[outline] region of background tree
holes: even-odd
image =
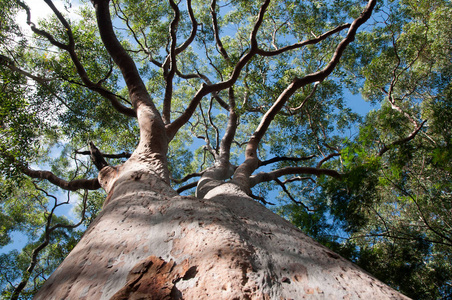
[[[104,208],[78,247],[87,253],[98,244],[89,241],[92,233],[100,240],[105,256],[98,261],[89,255],[84,261],[106,262],[107,269],[116,270],[116,257],[106,257],[110,248],[141,253],[129,237],[113,246],[105,239],[95,230],[113,230],[128,223],[140,235],[142,207],[146,207],[157,235],[168,229],[162,225],[178,219],[196,223],[183,223],[165,237],[143,264],[147,266],[163,263],[156,256],[168,243],[175,247],[169,252],[178,265],[161,255],[169,267],[166,290],[177,300],[195,278],[200,290],[203,285],[196,275],[209,269],[192,258],[187,263],[173,251],[197,251],[182,243],[182,237],[195,241],[206,230],[204,214],[218,215],[215,225],[240,232],[240,239],[208,240],[227,258],[224,247],[231,247],[241,285],[229,287],[223,282],[216,291],[271,297],[300,292],[294,283],[307,276],[305,265],[284,269],[280,252],[297,247],[287,241],[299,235],[291,229],[284,234],[270,226],[287,226],[247,199],[246,194],[265,204],[276,202],[275,191],[279,191],[293,203],[276,209],[314,237],[353,260],[412,297],[444,297],[450,293],[450,227],[447,219],[450,214],[448,102],[450,98],[450,27],[446,17],[451,5],[445,1],[379,3],[356,1],[196,1],[155,3],[150,1],[93,1],[73,8],[68,1],[58,8],[52,0],[43,0],[53,11],[52,17],[32,23],[33,11],[22,1],[1,1],[1,96],[2,246],[11,242],[11,233],[21,231],[30,241],[22,251],[6,253],[1,256],[3,296],[14,298],[32,296],[79,240],[82,229],[93,221],[103,203]],[[346,106],[343,95],[346,86],[382,106],[360,122],[360,117]],[[310,269],[332,264],[358,273],[333,253],[311,246],[319,260]],[[41,292],[43,296],[54,284],[64,284],[65,271],[80,251],[75,249]],[[96,297],[96,291],[77,281],[70,286],[85,296]],[[339,293],[324,286],[303,286],[303,293]],[[21,10],[31,30],[30,34],[16,25],[16,15]],[[252,285],[254,273],[259,274],[263,264],[267,268],[261,288]],[[121,288],[115,280],[116,298],[139,289],[132,285]],[[252,236],[254,231],[273,237],[273,244]],[[196,195],[200,202],[179,196],[173,192]],[[160,211],[166,218],[154,225],[155,211]],[[153,201],[136,208],[142,195]],[[275,251],[271,260],[256,249]],[[69,211],[76,201],[76,218],[68,218]],[[197,235],[190,236],[189,226],[197,226]],[[113,221],[123,206],[122,221]],[[106,191],[107,201],[102,201],[101,186]],[[294,265],[302,255],[291,258]],[[172,198],[171,205],[160,202]],[[201,219],[195,222],[190,213]]]
[[[279,210],[312,235],[388,283],[415,299],[444,299],[451,296],[451,245],[450,148],[450,87],[451,27],[445,16],[451,9],[450,3],[445,1],[404,1],[390,8],[382,8],[382,15],[374,20],[381,25],[374,30],[361,33],[357,39],[364,41],[352,49],[350,69],[363,85],[361,94],[371,101],[380,104],[380,108],[368,113],[355,139],[346,143],[340,154],[348,177],[340,183],[325,179],[322,183],[319,195],[311,196],[319,208],[316,212],[310,213],[290,205],[283,207]],[[364,56],[362,52],[374,54]]]

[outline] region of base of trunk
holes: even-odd
[[[408,299],[371,276],[353,264],[314,241],[292,225],[250,198],[232,184],[224,184],[212,190],[202,199],[177,195],[159,179],[151,176],[141,176],[117,183],[109,202],[78,244],[66,259],[48,280],[34,299],[247,299],[300,299],[304,298],[325,299]]]

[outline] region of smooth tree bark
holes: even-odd
[[[311,239],[287,221],[276,215],[250,197],[234,184],[226,183],[213,188],[202,198],[179,196],[160,178],[148,172],[135,170],[131,168],[117,179],[102,212],[89,228],[80,242],[40,290],[34,299],[295,299],[311,298],[318,299],[408,299],[353,264]]]
[[[251,188],[261,182],[275,180],[284,175],[312,174],[332,176],[340,180],[341,176],[337,171],[321,168],[323,161],[340,154],[334,153],[318,163],[317,168],[293,167],[255,174],[258,167],[267,164],[258,158],[258,148],[271,123],[290,98],[302,87],[321,82],[335,69],[345,49],[354,40],[357,29],[370,18],[377,0],[370,0],[360,16],[351,23],[342,25],[311,39],[272,51],[260,49],[257,37],[270,1],[263,1],[250,35],[250,47],[238,61],[227,79],[214,84],[203,74],[180,74],[176,63],[177,55],[186,49],[194,39],[198,25],[191,7],[191,1],[187,0],[188,11],[193,28],[186,40],[178,44],[176,31],[180,17],[178,5],[172,0],[168,1],[175,14],[170,27],[169,53],[164,62],[156,64],[162,68],[166,84],[162,115],[151,98],[133,60],[116,37],[111,20],[109,0],[92,0],[96,13],[99,32],[106,49],[122,73],[132,107],[125,107],[117,97],[101,85],[90,80],[75,51],[73,34],[70,25],[50,0],[45,0],[67,31],[66,43],[58,42],[52,35],[30,23],[31,29],[56,47],[67,52],[85,86],[106,99],[118,112],[137,119],[140,130],[140,142],[126,162],[117,166],[108,166],[98,149],[91,145],[90,152],[95,165],[100,169],[98,180],[67,182],[48,172],[32,170],[24,166],[20,168],[29,176],[48,180],[64,189],[94,189],[101,186],[108,194],[101,213],[89,227],[80,242],[46,282],[34,299],[291,299],[312,298],[335,299],[402,299],[406,298],[343,258],[317,243],[288,222],[251,198]],[[330,61],[319,71],[294,79],[281,93],[262,117],[260,123],[247,143],[244,162],[236,168],[230,162],[230,151],[238,125],[234,86],[245,66],[256,56],[270,57],[317,43],[344,30],[348,30],[333,52]],[[228,113],[228,123],[217,151],[211,151],[215,161],[213,166],[199,174],[201,178],[197,183],[196,197],[181,196],[171,188],[167,159],[168,144],[193,115],[202,98],[210,94]],[[204,81],[184,110],[172,122],[171,115],[173,80],[176,75],[182,78],[197,77]],[[216,1],[212,1],[212,18],[215,41],[221,55],[226,61],[231,59],[221,41],[215,13]],[[219,91],[228,91],[228,102],[218,96]],[[27,75],[11,62],[8,67]],[[17,1],[27,12],[30,20],[30,12],[24,3]],[[299,161],[313,157],[291,159]],[[277,161],[292,158],[276,158]]]

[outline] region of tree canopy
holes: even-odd
[[[3,298],[30,298],[78,241],[86,228],[99,212],[110,187],[97,178],[99,171],[113,170],[138,152],[147,154],[143,163],[180,193],[203,197],[215,182],[230,181],[301,228],[305,232],[408,296],[420,299],[444,299],[452,295],[452,184],[450,180],[452,149],[452,24],[448,18],[452,13],[452,3],[446,0],[347,1],[275,1],[217,0],[155,1],[117,0],[68,1],[43,0],[53,13],[36,21],[34,7],[21,0],[0,0],[0,194],[1,204],[0,247],[11,245],[18,236],[28,241],[23,248],[0,253],[0,284]],[[353,109],[362,105],[360,101],[371,103],[372,109],[363,116]]]

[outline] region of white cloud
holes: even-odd
[[[49,6],[42,0],[24,0],[30,9],[31,15],[31,21],[36,25],[39,19],[45,18],[53,14],[53,12]],[[81,6],[81,3],[77,0],[72,0],[67,3],[69,1],[58,0],[53,0],[54,5],[59,11],[65,15],[69,15],[69,19],[80,19],[80,16],[76,14],[77,8]],[[17,16],[16,20],[21,27],[25,30],[29,31],[29,27],[27,24],[27,16],[25,11],[21,10]]]

